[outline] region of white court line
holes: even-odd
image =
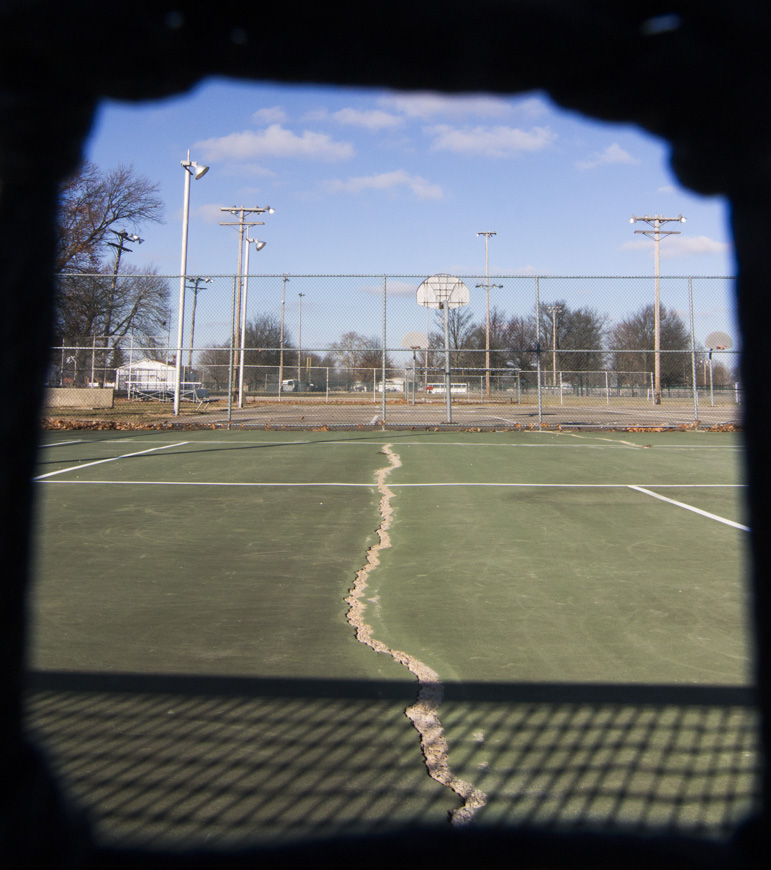
[[[206,481],[148,481],[114,480],[84,480],[52,480],[47,482],[66,484],[156,486],[244,487],[332,487],[372,488],[377,485],[373,483],[333,482],[261,482],[239,481],[228,482]],[[443,488],[455,487],[478,488],[613,488],[619,489],[632,488],[648,491],[637,486],[624,483],[602,484],[571,483],[461,482],[425,482],[421,483],[393,483],[388,486],[392,488]],[[717,488],[743,488],[746,484],[661,484],[656,483],[647,485],[659,488],[689,488],[694,489]]]
[[[59,484],[82,485],[154,486],[212,487],[303,487],[347,487],[376,489],[377,483],[323,482],[259,482],[237,481],[233,482],[191,481],[135,481],[113,480],[50,480],[44,482]]]
[[[746,526],[695,507],[669,498],[640,486],[630,485],[629,488],[661,500],[730,526],[742,530],[750,532],[750,528]]]
[[[606,449],[602,444],[544,443],[537,444],[476,442],[472,441],[400,441],[398,446],[407,448],[418,447],[466,447],[498,449],[584,449],[597,450]],[[265,447],[284,446],[337,446],[370,447],[374,446],[374,441],[361,440],[357,437],[349,440],[332,440],[328,439],[314,440],[271,441],[253,440],[197,439],[185,443],[197,446],[216,446],[223,445],[235,449],[251,446]],[[657,444],[653,447],[656,451],[667,450],[725,450],[740,452],[742,448],[732,445],[706,444],[696,445]],[[127,438],[116,439],[81,439],[75,442],[64,443],[113,443],[117,444],[152,443],[152,438]],[[625,448],[631,446],[639,448],[642,446],[618,439],[602,438],[612,447],[620,445]],[[586,437],[567,432],[550,432],[549,434],[567,436],[586,439]],[[523,434],[547,434],[534,430]],[[378,436],[382,437],[383,433],[378,431]],[[374,417],[375,423],[380,418]]]
[[[41,475],[32,479],[38,481],[72,471],[78,471],[88,467],[146,454],[160,450],[169,449],[175,447],[183,446],[189,442],[180,442],[178,443],[152,448],[134,453],[126,454],[101,460],[71,466]]]
[[[56,447],[69,445],[76,444],[85,443],[83,439],[78,439],[74,440],[60,442],[53,442],[39,445],[41,449],[52,447]]]

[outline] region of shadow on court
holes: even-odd
[[[402,712],[415,699],[415,686],[393,681],[329,679],[282,679],[47,672],[35,671],[29,678],[28,720],[31,731],[44,743],[69,790],[88,812],[102,841],[172,847],[266,844],[443,824],[460,800],[428,777],[420,764],[418,739]],[[509,826],[525,822],[543,828],[654,832],[663,830],[719,838],[728,835],[755,804],[756,720],[749,691],[741,687],[574,684],[465,683],[448,686],[440,712],[451,745],[453,769],[487,793],[488,803],[479,813],[478,826]]]

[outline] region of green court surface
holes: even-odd
[[[711,837],[726,835],[752,804],[756,747],[750,692],[751,652],[745,621],[741,443],[734,432],[158,432],[48,432],[40,453],[37,562],[30,661],[29,721],[105,840],[174,845],[270,842],[419,824],[525,824],[679,829]]]

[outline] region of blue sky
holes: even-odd
[[[166,224],[141,227],[144,245],[135,247],[130,262],[139,266],[154,264],[161,274],[179,275],[184,172],[179,162],[187,157],[210,166],[209,174],[191,184],[188,274],[234,274],[239,253],[235,229],[220,226],[222,206],[272,206],[275,210],[255,232],[268,245],[250,257],[251,274],[485,274],[485,243],[478,231],[496,232],[489,242],[490,275],[651,275],[654,243],[634,233],[631,214],[686,215],[687,224],[670,226],[682,232],[661,242],[661,275],[732,275],[734,268],[726,205],[721,199],[700,197],[680,187],[669,167],[667,145],[631,127],[597,122],[561,110],[539,93],[503,98],[483,95],[445,96],[434,94],[256,84],[211,80],[183,96],[139,105],[103,103],[86,146],[86,156],[104,169],[131,164],[138,173],[157,183],[166,206]],[[713,323],[715,328],[732,328],[725,320]]]

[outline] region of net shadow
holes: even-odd
[[[460,799],[426,776],[417,737],[403,713],[415,696],[410,684],[337,680],[297,680],[37,672],[30,674],[27,704],[28,728],[46,748],[65,787],[90,816],[96,837],[105,844],[162,848],[237,847],[294,844],[336,837],[442,827]],[[725,839],[758,804],[756,716],[748,690],[730,687],[477,684],[449,686],[440,713],[448,739],[452,770],[486,792],[488,800],[476,819],[478,828],[675,834]]]

